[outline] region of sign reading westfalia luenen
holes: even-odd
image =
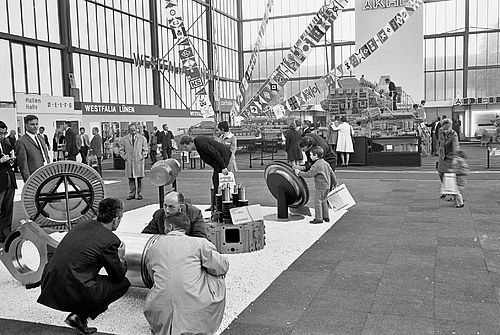
[[[365,0],[365,4],[363,7],[364,10],[380,9],[381,8],[400,7],[405,6],[408,1],[409,0]]]
[[[124,104],[102,103],[93,103],[84,102],[80,103],[76,103],[77,107],[81,107],[82,114],[87,115],[158,115],[159,109],[156,105],[148,106],[140,105]]]

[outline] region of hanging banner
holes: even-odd
[[[289,80],[305,60],[312,49],[324,36],[347,3],[347,0],[330,0],[328,3],[321,7],[305,30],[283,60],[258,91],[248,102],[242,112],[249,112],[258,108],[255,102],[259,101],[261,110],[259,112],[268,107],[268,103],[273,99]]]
[[[285,108],[289,110],[296,110],[303,104],[312,99],[321,93],[328,91],[328,87],[333,86],[338,77],[358,66],[363,60],[367,58],[385,43],[408,19],[423,3],[423,0],[408,0],[404,7],[374,36],[370,39],[356,52],[351,55],[344,63],[340,64],[314,83],[280,104]]]
[[[209,98],[205,88],[205,83],[202,77],[201,72],[194,55],[194,51],[188,39],[187,33],[179,10],[177,0],[166,0],[166,7],[168,27],[172,29],[174,35],[174,39],[179,39],[179,56],[181,61],[183,73],[186,75],[189,86],[195,93],[197,97],[196,103],[204,118],[212,117],[215,114]]]

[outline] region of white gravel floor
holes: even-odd
[[[280,222],[269,220],[265,220],[266,234],[266,245],[264,249],[253,253],[227,255],[230,262],[230,269],[226,278],[227,292],[227,301],[223,320],[218,332],[222,332],[239,314],[267,288],[273,280],[307,249],[337,221],[348,211],[330,213],[331,222],[327,224],[313,225],[308,223],[311,217],[306,217],[300,221]],[[0,267],[0,288],[1,292],[0,317],[63,326],[67,313],[54,310],[36,303],[41,288],[26,290],[19,282],[12,278],[2,263]],[[131,288],[123,298],[112,304],[107,312],[101,315],[95,320],[90,320],[89,325],[97,327],[99,331],[118,334],[131,335],[150,334],[148,325],[142,313],[143,302],[148,290],[141,288]],[[151,205],[142,208],[126,212],[118,231],[139,233],[147,223],[158,206]],[[25,257],[30,265],[36,263],[37,252],[27,245]],[[264,216],[276,213],[276,208],[270,207],[262,207]]]

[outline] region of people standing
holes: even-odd
[[[65,158],[68,160],[76,161],[76,156],[78,155],[79,151],[79,147],[77,137],[74,131],[72,130],[71,125],[71,121],[66,121],[64,124],[63,128],[65,132],[64,136],[65,140]]]
[[[308,120],[304,120],[303,123],[303,129],[301,135],[302,137],[312,132],[311,125],[309,121]]]
[[[150,136],[146,126],[143,126],[143,135],[146,139],[149,144]]]
[[[353,128],[348,122],[346,117],[342,116],[340,120],[341,121],[340,125],[336,126],[337,125],[332,125],[332,130],[339,130],[338,136],[337,147],[337,151],[340,152],[342,162],[342,166],[347,167],[349,164],[350,154],[354,153],[353,136]]]
[[[437,116],[435,120],[430,124],[426,124],[426,126],[431,128],[431,139],[432,144],[431,153],[433,155],[438,155],[438,133],[441,126],[440,116]]]
[[[452,128],[457,134],[459,142],[460,140],[460,132],[462,124],[459,118],[452,118]]]
[[[102,138],[97,127],[93,127],[92,130],[93,137],[90,143],[90,149],[89,153],[96,156],[97,160],[98,167],[97,171],[102,178]]]
[[[329,145],[332,151],[332,152],[336,153],[336,149],[338,140],[338,130],[334,130],[333,128],[335,120],[336,119],[332,119],[327,131],[326,138],[327,142]]]
[[[317,224],[330,221],[329,216],[329,207],[326,198],[330,190],[334,189],[337,185],[337,182],[335,174],[328,163],[323,158],[323,149],[319,146],[315,146],[310,151],[310,155],[313,162],[310,169],[307,171],[300,171],[299,169],[295,169],[295,173],[299,176],[307,178],[314,177],[315,191],[314,203],[315,213],[315,218],[309,223]]]
[[[164,160],[171,157],[172,147],[173,149],[172,141],[174,138],[173,133],[168,129],[168,125],[167,124],[163,124],[162,128],[163,130],[159,132],[158,139],[158,144],[161,144],[162,148],[162,156]]]
[[[151,165],[154,165],[157,161],[157,157],[158,139],[158,135],[159,133],[156,126],[154,126],[152,131],[150,135],[149,146],[149,155],[151,163]]]
[[[65,320],[67,324],[85,334],[91,334],[98,330],[93,327],[88,327],[87,322],[88,318],[94,319],[99,315],[107,310],[109,305],[123,296],[131,285],[126,277],[127,265],[124,259],[125,251],[125,246],[116,235],[111,232],[117,229],[123,216],[123,204],[119,199],[107,198],[99,202],[97,219],[83,222],[73,227],[63,238],[55,250],[54,254],[44,268],[41,280],[41,293],[37,302],[50,308],[71,313]],[[103,267],[108,275],[100,275],[99,272]]]
[[[40,126],[38,132],[39,130],[39,134],[38,134],[44,141],[48,151],[52,150],[51,149],[50,143],[47,135],[44,133],[45,129],[43,126]]]
[[[307,161],[305,166],[300,166],[298,170],[303,170],[307,171],[313,163],[313,160],[311,159],[310,152],[311,149],[316,146],[320,146],[323,150],[323,159],[329,164],[334,172],[337,164],[336,158],[336,154],[332,151],[330,147],[324,138],[319,135],[312,133],[310,133],[303,136],[299,142],[299,146],[306,155]]]
[[[80,147],[79,150],[81,156],[82,162],[82,163],[87,164],[87,157],[90,144],[88,135],[85,133],[85,129],[84,127],[80,127],[80,132],[77,136],[77,143],[78,141]]]
[[[439,130],[438,137],[438,146],[439,158],[437,166],[439,177],[442,182],[444,174],[451,172],[452,168],[453,152],[460,150],[459,146],[458,137],[457,133],[452,129],[452,123],[450,119],[444,119]],[[447,195],[443,195],[441,197],[443,198]]]
[[[397,110],[397,98],[398,94],[396,86],[394,82],[393,82],[388,78],[386,78],[385,81],[388,86],[389,94],[389,95],[392,99],[392,106],[393,110]]]
[[[235,156],[237,148],[237,140],[235,135],[230,131],[229,126],[227,121],[223,121],[218,124],[218,128],[222,133],[218,138],[219,142],[227,146],[231,152],[231,157],[229,163],[227,167],[228,171],[232,172],[234,173],[238,171],[236,160]]]
[[[52,144],[53,150],[53,162],[55,162],[64,159],[64,147],[65,141],[64,130],[64,126],[60,125],[58,129],[55,131]]]
[[[296,126],[294,122],[289,124],[289,129],[285,133],[285,150],[287,154],[287,158],[288,162],[290,162],[294,165],[299,165],[303,158],[302,152],[299,146],[300,139],[302,138],[301,134],[296,130]]]
[[[8,137],[7,138],[9,142],[12,149],[15,149],[17,141],[16,134],[16,130],[12,129],[11,129]],[[15,159],[13,163],[13,168],[15,173],[20,173],[17,163]]]
[[[13,213],[15,189],[17,188],[16,178],[13,170],[13,166],[16,158],[15,155],[14,150],[7,136],[8,130],[7,125],[2,121],[0,121],[0,244],[4,243],[6,238],[12,230]]]
[[[37,135],[38,125],[38,117],[34,115],[28,115],[24,118],[24,122],[26,133],[17,140],[15,151],[16,161],[21,173],[23,180],[26,181],[32,173],[44,165],[45,162],[49,163],[50,161],[47,148],[43,139]]]
[[[150,326],[152,334],[158,335],[177,334],[214,334],[220,326],[225,309],[226,293],[225,276],[229,268],[229,262],[227,258],[218,253],[214,245],[205,238],[193,237],[186,235],[190,227],[188,218],[182,213],[174,213],[169,220],[169,231],[166,236],[161,237],[147,250],[145,260],[146,268],[155,283],[146,297],[144,308],[144,314]]]
[[[119,151],[120,155],[125,161],[125,174],[128,179],[130,192],[127,200],[135,199],[140,200],[143,200],[142,191],[142,180],[145,175],[144,171],[145,159],[148,153],[148,145],[145,137],[137,132],[136,124],[131,123],[128,128],[129,134],[122,138],[122,144]]]

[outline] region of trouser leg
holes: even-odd
[[[11,187],[11,183],[10,178],[8,182],[8,187],[4,191],[0,192],[0,242],[3,242],[12,229],[13,209],[13,204],[15,189]]]
[[[130,196],[134,196],[135,198],[136,190],[136,186],[135,179],[133,178],[128,178],[129,182]]]
[[[137,179],[137,196],[140,196],[142,191],[142,179],[144,178],[140,177],[135,178]]]
[[[98,168],[98,172],[101,177],[102,177],[102,157],[97,157]]]
[[[223,172],[215,169],[214,169],[212,177],[212,181],[213,183],[214,189],[216,192],[217,193],[219,185],[219,173]]]
[[[171,148],[167,148],[166,150],[167,156],[167,158],[171,158],[172,157],[171,152],[172,154],[172,149]]]
[[[328,217],[328,213],[327,211],[323,212],[324,206],[323,202],[325,202],[326,195],[328,191],[324,190],[315,190],[314,204],[315,214],[315,219],[318,220],[323,221],[324,217]]]

